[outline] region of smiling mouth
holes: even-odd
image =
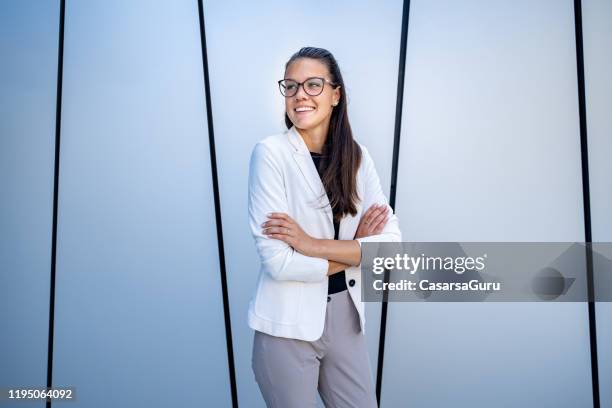
[[[316,109],[313,107],[299,107],[294,109],[294,111],[297,113],[305,113],[314,111]]]

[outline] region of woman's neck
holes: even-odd
[[[329,127],[328,123],[326,127],[322,124],[314,128],[306,130],[296,128],[296,129],[303,139],[310,152],[318,153],[322,153],[326,140]]]

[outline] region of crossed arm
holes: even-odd
[[[281,157],[282,151],[269,148],[264,142],[255,144],[249,166],[249,185],[248,204],[249,224],[261,260],[262,268],[274,279],[284,281],[318,282],[330,275],[361,263],[361,242],[379,242],[402,241],[397,218],[388,205],[372,160],[365,146],[361,146],[363,154],[363,178],[364,186],[362,204],[367,210],[361,219],[353,240],[338,240],[316,239],[306,234],[302,229],[289,215],[289,207],[286,197],[284,172],[282,165],[285,159]]]
[[[262,233],[270,238],[278,239],[283,241],[304,255],[319,258],[327,259],[329,264],[327,275],[331,275],[352,266],[358,266],[361,261],[361,246],[356,239],[381,233],[388,219],[388,207],[384,205],[373,204],[363,215],[353,240],[341,240],[319,239],[314,238],[305,233],[301,227],[290,217],[285,213],[274,212],[268,215],[268,220],[262,224]]]

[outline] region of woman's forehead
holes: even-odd
[[[300,80],[315,76],[320,77],[329,77],[329,72],[325,64],[318,60],[310,58],[299,58],[291,63],[287,68],[285,74],[285,78],[290,78]]]

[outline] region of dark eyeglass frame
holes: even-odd
[[[316,96],[320,95],[323,91],[326,83],[330,84],[333,89],[337,88],[339,85],[322,77],[311,77],[302,82],[299,82],[289,78],[279,80],[278,82],[279,90],[283,96],[287,98],[295,96],[299,91],[299,87],[301,86],[305,93],[310,96]],[[317,79],[322,81],[322,85],[320,91],[315,94],[311,94],[304,86],[304,84],[313,79]],[[288,95],[282,91],[286,89],[286,85],[283,89],[283,82],[287,81],[291,81],[298,85],[296,86],[294,94]]]

